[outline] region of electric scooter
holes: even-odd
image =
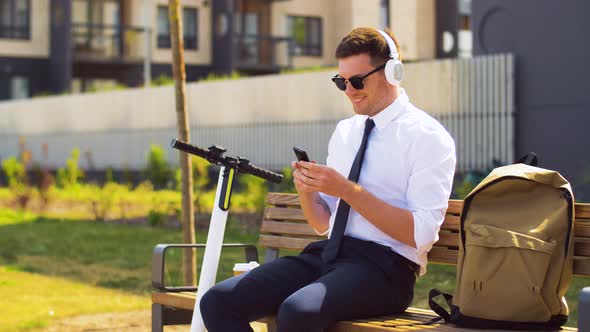
[[[227,218],[230,205],[232,188],[236,174],[240,173],[253,175],[279,184],[283,180],[283,175],[250,164],[249,160],[238,157],[235,158],[222,156],[226,152],[225,148],[217,146],[212,146],[207,149],[203,149],[173,138],[171,143],[171,147],[179,150],[205,159],[213,164],[221,166],[217,187],[214,205],[212,214],[206,243],[201,272],[196,295],[196,299],[191,324],[191,332],[204,332],[205,328],[200,311],[200,300],[205,293],[214,285],[220,258]]]

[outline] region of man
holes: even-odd
[[[294,183],[300,196],[303,211],[310,225],[319,233],[331,232],[329,240],[312,243],[298,256],[281,258],[261,266],[246,274],[223,281],[206,293],[199,304],[208,332],[252,331],[248,323],[276,312],[278,331],[320,331],[337,321],[401,312],[411,304],[416,276],[425,272],[427,253],[435,241],[446,210],[451,189],[456,157],[453,139],[438,122],[414,106],[399,85],[403,71],[392,33],[368,28],[357,28],[344,37],[337,48],[338,74],[332,79],[351,101],[356,115],[339,123],[330,141],[327,166],[309,162],[293,162]]]

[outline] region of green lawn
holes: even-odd
[[[3,319],[2,331],[18,331],[48,325],[51,320],[68,316],[91,313],[133,310],[139,308],[149,309],[149,292],[151,288],[151,252],[156,243],[178,243],[182,240],[180,230],[136,226],[114,225],[89,221],[65,219],[47,219],[0,209],[0,315]],[[244,261],[243,251],[238,249],[228,249],[223,251],[218,280],[229,277],[234,263]],[[167,269],[167,280],[171,285],[180,284],[180,251],[171,250],[168,255],[167,260],[173,268]],[[240,233],[235,221],[229,220],[225,241],[254,243],[257,235]],[[207,234],[198,234],[198,242],[204,242]],[[203,253],[202,249],[198,254],[198,263]],[[4,317],[11,317],[7,322]]]
[[[69,280],[65,278],[44,276],[36,273],[24,272],[18,267],[11,265],[9,266],[0,266],[0,311],[2,331],[21,331],[33,328],[47,327],[52,320],[75,315],[106,312],[127,311],[142,309],[148,309],[150,304],[149,297],[137,295],[128,292],[93,286],[80,282]]]
[[[71,219],[52,219],[40,218],[32,214],[0,209],[0,301],[0,315],[3,319],[3,331],[19,331],[47,325],[54,319],[81,314],[133,310],[140,308],[149,308],[149,292],[151,288],[151,251],[156,243],[179,243],[181,239],[181,230],[135,226],[116,225]],[[428,292],[433,287],[452,292],[455,282],[455,270],[453,266],[431,265],[427,274],[418,280],[413,306],[426,308]],[[244,261],[243,251],[239,249],[228,249],[223,251],[218,280],[230,277],[233,263]],[[590,278],[576,277],[573,282],[567,295],[572,314],[568,326],[575,326],[578,293],[582,287],[590,284]],[[236,220],[230,218],[226,232],[225,242],[255,243],[258,235],[242,233]],[[180,251],[170,251],[168,261],[172,268],[167,270],[167,277],[170,284],[180,284]],[[204,243],[206,234],[198,233],[198,242]],[[198,263],[203,253],[202,249],[199,253]]]

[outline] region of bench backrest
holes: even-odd
[[[311,242],[327,238],[323,236],[319,236],[307,223],[301,208],[298,195],[281,193],[269,193],[266,201],[268,205],[265,210],[260,231],[259,245],[266,248],[266,261],[276,258],[280,250],[300,251]],[[458,255],[460,216],[463,205],[463,200],[450,200],[444,222],[439,233],[439,239],[429,253],[429,262],[448,264],[456,264]],[[574,257],[574,274],[590,276],[590,204],[576,203],[575,208],[575,218],[574,230],[575,234]]]

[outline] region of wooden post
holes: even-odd
[[[169,0],[169,18],[173,60],[173,73],[175,84],[175,94],[178,135],[179,139],[186,142],[190,142],[190,131],[187,108],[186,87],[186,77],[184,57],[184,48],[181,7],[178,0]],[[182,219],[183,243],[195,243],[194,209],[193,204],[193,187],[192,170],[190,156],[186,153],[180,153],[181,184],[182,198]],[[196,249],[184,249],[183,254],[183,280],[185,285],[196,285]]]

